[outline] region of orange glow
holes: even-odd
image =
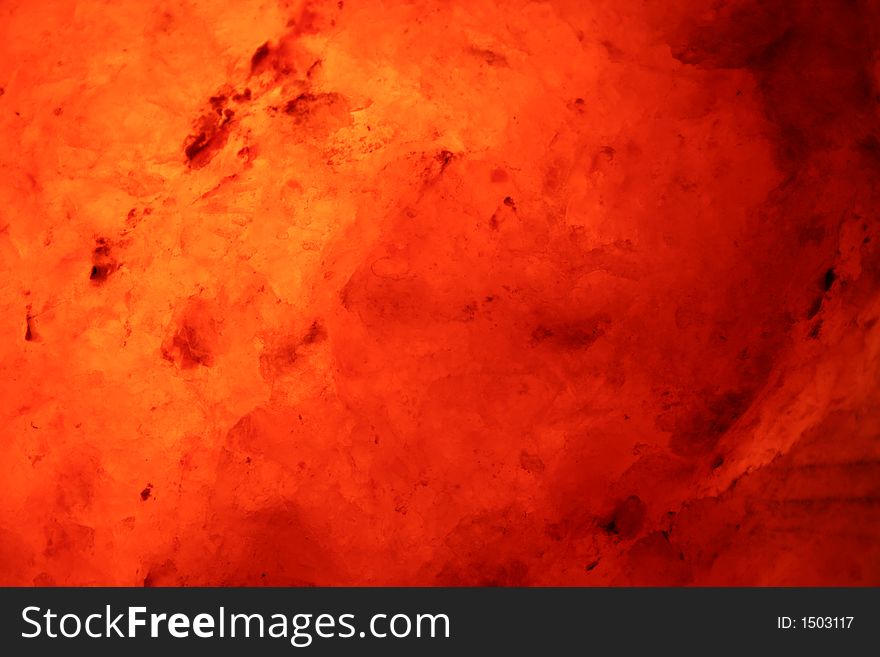
[[[481,0],[211,1],[8,0],[0,6],[0,260],[2,264],[0,585],[644,585],[880,585],[880,202],[880,2],[778,3],[757,1]]]

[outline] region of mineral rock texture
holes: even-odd
[[[549,0],[142,1],[6,0],[0,7],[0,469],[0,585],[644,585],[880,585],[880,2]]]

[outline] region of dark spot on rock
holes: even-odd
[[[197,169],[201,168],[210,162],[213,158],[225,145],[228,139],[228,124],[234,114],[224,113],[219,116],[213,113],[204,114],[195,124],[194,131],[184,140],[184,152],[189,168]]]
[[[97,283],[101,283],[105,281],[109,276],[109,272],[106,267],[97,265],[93,265],[90,271],[89,279]]]
[[[711,464],[711,469],[714,470],[720,468],[724,463],[724,456],[719,453],[713,460]]]
[[[151,497],[153,486],[151,483],[148,483],[144,489],[140,493],[140,497],[142,501],[145,501]]]
[[[524,470],[532,474],[539,474],[543,473],[545,469],[545,465],[541,458],[537,454],[533,454],[523,450],[520,455],[520,467]]]
[[[503,203],[507,206],[514,209],[515,211],[516,207],[515,203],[513,200],[510,196],[508,196],[504,198]]]
[[[822,307],[824,300],[824,296],[820,295],[813,301],[807,313],[806,319],[810,320],[814,318],[820,311]]]
[[[606,51],[608,55],[610,60],[616,61],[622,58],[624,54],[624,52],[612,42],[608,40],[602,40],[600,43]]]
[[[327,334],[324,328],[318,320],[315,320],[311,325],[309,329],[302,339],[302,343],[307,345],[321,341],[326,338]]]
[[[102,237],[96,238],[96,243],[92,253],[92,266],[90,270],[89,278],[94,285],[102,285],[118,267],[118,263],[112,255],[112,250],[109,241]]]
[[[830,290],[835,282],[837,277],[834,268],[829,268],[826,272],[823,279],[823,288],[826,292]]]
[[[579,321],[550,326],[538,325],[533,331],[531,337],[531,346],[538,346],[544,344],[563,350],[576,350],[590,348],[605,332],[604,325],[608,322],[607,318],[598,316]]]
[[[542,325],[540,325],[534,329],[532,333],[532,341],[535,343],[541,342],[552,338],[554,334],[552,330]]]
[[[585,566],[585,571],[589,572],[593,570],[597,567],[599,563],[599,559],[596,559]]]
[[[247,101],[250,101],[252,97],[252,93],[250,88],[245,88],[241,93],[235,93],[232,97],[234,101],[239,103]]]
[[[352,120],[348,101],[340,94],[331,92],[315,94],[306,92],[301,94],[290,100],[283,106],[282,111],[293,118],[296,125],[305,128],[300,134],[316,137],[323,137],[343,127],[351,124]]]
[[[437,161],[441,164],[440,172],[442,173],[448,165],[455,155],[451,151],[445,150],[441,150],[435,157],[436,161]]]
[[[215,353],[220,337],[218,323],[206,302],[192,298],[162,347],[162,356],[167,360],[178,364],[181,369],[191,369],[198,366],[211,367],[214,363]]]
[[[302,93],[285,104],[283,110],[286,114],[293,115],[303,115],[308,113],[308,106],[318,100],[318,96],[310,93]]]
[[[310,65],[306,72],[306,78],[310,80],[316,73],[323,63],[321,59],[317,59]]]
[[[101,256],[110,256],[110,246],[108,242],[105,238],[96,238],[96,245],[93,251],[93,253],[96,257]]]
[[[191,160],[209,143],[209,136],[203,131],[195,135],[189,137],[184,150],[186,157]]]
[[[505,56],[489,49],[477,48],[474,47],[470,49],[470,53],[481,59],[490,66],[495,67],[501,67],[508,66],[508,61]]]
[[[28,306],[28,311],[26,315],[26,329],[24,337],[25,341],[33,341],[35,338],[35,336],[32,325],[32,317],[30,314],[30,306]]]
[[[496,183],[500,183],[508,181],[508,174],[502,167],[497,167],[492,170],[490,174],[490,178],[491,182]]]
[[[610,519],[605,523],[603,527],[607,532],[618,535],[622,538],[632,538],[636,536],[642,528],[646,515],[646,505],[638,496],[632,495],[622,502],[613,513]]]
[[[270,47],[267,41],[256,49],[251,59],[251,72],[253,73],[267,58],[270,52]]]

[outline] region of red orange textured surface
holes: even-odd
[[[828,2],[549,0],[134,2],[8,0],[0,6],[0,374],[0,585],[363,585],[880,584],[880,121],[880,5],[876,1]]]

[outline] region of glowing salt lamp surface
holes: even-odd
[[[812,3],[457,0],[187,3],[7,0],[0,8],[0,320],[5,338],[0,344],[0,585],[704,585],[880,585],[880,260],[877,218],[880,207],[880,3]]]

